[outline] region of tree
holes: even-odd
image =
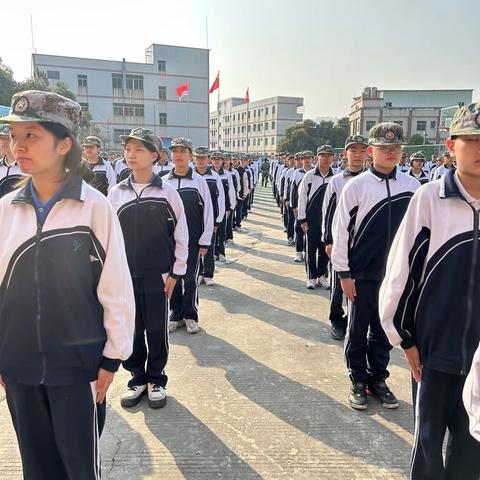
[[[409,143],[412,145],[423,145],[428,143],[426,140],[425,136],[421,134],[415,134],[411,136]]]
[[[18,86],[17,82],[13,79],[13,72],[11,68],[3,63],[0,57],[0,105],[7,106],[11,106],[11,99],[13,95],[17,90]]]

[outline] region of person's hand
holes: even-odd
[[[411,369],[412,375],[417,382],[421,382],[421,373],[422,367],[419,352],[417,346],[413,346],[404,350],[404,355]]]
[[[301,227],[304,234],[307,234],[309,227],[307,222],[305,222],[301,224]]]
[[[293,209],[294,217],[297,218],[298,216],[298,209],[296,208]]]
[[[334,245],[330,244],[325,246],[325,251],[329,258],[331,258],[333,246]]]
[[[226,214],[226,218],[227,220],[230,216],[232,212],[230,209]]]
[[[213,230],[215,234],[216,232],[217,234],[218,228],[218,226],[214,226]]]
[[[208,250],[208,248],[200,248],[199,251],[201,257],[203,257],[207,254]]]
[[[342,278],[344,279],[340,279],[342,289],[344,293],[347,297],[352,303],[355,302],[356,294],[355,281],[351,278]]]
[[[0,386],[4,388],[5,389],[6,389],[6,385],[1,376],[0,374]]]
[[[285,206],[288,207],[289,207],[289,201],[287,200],[285,200]]]
[[[104,402],[107,392],[110,386],[113,381],[115,373],[114,372],[110,372],[101,368],[100,367],[98,374],[96,385],[96,390],[97,394],[96,398],[96,402],[100,404]]]
[[[168,299],[170,300],[175,286],[177,281],[177,279],[169,275],[166,279],[164,291]]]

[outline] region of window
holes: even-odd
[[[58,71],[47,70],[47,78],[50,80],[59,80],[60,78],[60,72]]]
[[[253,146],[256,146],[256,139],[253,139]]]
[[[122,74],[112,74],[112,88],[115,89],[123,89],[123,78]]]
[[[276,111],[276,107],[274,106],[272,106],[272,115],[274,115]]]
[[[89,110],[89,105],[90,104],[86,103],[79,102],[80,107],[81,105],[81,110],[84,112],[88,112]]]
[[[122,139],[119,137],[122,135],[129,135],[130,131],[129,129],[114,129],[114,142],[118,144],[122,143]]]
[[[144,89],[143,82],[143,76],[141,75],[126,75],[126,89],[129,90],[142,90]]]
[[[254,117],[258,116],[257,115],[257,111],[255,109],[254,111]]]
[[[165,100],[166,98],[166,87],[164,86],[159,86],[159,99],[161,100]]]
[[[266,107],[265,110],[265,115],[268,115],[269,111],[268,107]]]
[[[265,130],[268,130],[269,124],[268,122],[265,122],[264,126]]]
[[[417,131],[426,131],[426,121],[417,121]]]
[[[403,127],[403,121],[401,120],[394,120],[394,124],[395,123]]]
[[[252,117],[251,116],[251,112],[249,110],[248,114],[248,118]]]
[[[275,137],[271,137],[271,145],[274,145],[275,143]]]
[[[374,121],[366,121],[366,128],[367,134],[370,130],[376,123],[375,121]]]
[[[161,72],[165,72],[166,70],[166,61],[160,60],[159,59],[157,64],[158,66],[158,71]]]
[[[78,76],[77,74],[77,79],[78,87],[81,88],[87,88],[87,75],[83,75],[79,74]]]
[[[233,134],[235,134],[235,127],[233,127]]]
[[[273,121],[271,123],[271,128],[272,130],[275,129],[276,123],[277,122]]]
[[[165,113],[159,113],[159,125],[167,125],[167,114]]]
[[[233,114],[233,121],[235,121],[235,114]]]
[[[131,104],[113,103],[113,115],[116,117],[144,117],[144,105],[140,104]]]
[[[257,130],[257,126],[255,123],[253,126],[253,131],[256,132]]]
[[[392,106],[392,102],[385,102],[385,107],[387,108],[391,108]]]
[[[435,129],[436,127],[436,121],[434,120],[433,119],[430,123],[430,127],[431,129]]]

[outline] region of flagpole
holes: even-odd
[[[218,150],[221,150],[220,146],[219,133],[220,129],[218,127],[220,120],[220,83],[217,90],[217,134],[218,146]],[[218,71],[217,76],[218,79],[220,71]]]
[[[188,96],[187,105],[187,138],[191,139],[190,138],[190,93],[188,90],[188,93],[187,98]]]
[[[249,99],[248,97],[247,106],[247,126],[246,131],[247,129],[246,144],[246,152],[248,155],[249,143]],[[247,89],[248,95],[249,98],[249,89]]]

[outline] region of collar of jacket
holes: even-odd
[[[212,175],[212,171],[211,167],[207,167],[207,169],[204,173],[200,173],[196,167],[195,168],[195,172],[202,176],[208,175]]]
[[[317,164],[317,167],[315,167],[314,175],[316,175],[321,176],[325,178],[328,177],[333,176],[333,172],[330,166],[327,175],[324,176],[321,174],[319,166]]]
[[[119,184],[119,188],[128,189],[134,190],[132,185],[134,178],[132,173],[128,177]],[[148,186],[153,187],[163,188],[163,183],[160,176],[156,175],[152,175],[152,177],[150,181]]]
[[[466,201],[466,200],[460,191],[454,177],[456,169],[450,168],[446,174],[441,178],[440,183],[441,181],[439,193],[440,198],[459,198]]]
[[[83,179],[77,175],[72,175],[67,180],[65,187],[60,195],[60,199],[70,199],[83,202],[85,199],[85,192],[82,187],[83,183]],[[27,184],[21,188],[12,200],[11,204],[29,204],[33,205],[33,201],[31,193],[31,185],[32,179],[30,178]]]
[[[392,179],[396,180],[397,178],[397,167],[393,167],[395,168],[388,174],[384,174],[375,169],[372,165],[369,170],[374,176],[377,180],[382,181],[388,179]]]
[[[215,172],[219,175],[223,175],[224,173],[224,169],[222,166],[218,172]]]
[[[17,163],[15,160],[10,164],[7,163],[7,155],[4,155],[0,160],[0,166],[4,166],[8,168],[8,167],[11,168],[17,165]]]
[[[356,172],[352,172],[347,168],[342,172],[344,177],[351,176],[355,177],[356,176],[366,171],[366,169],[364,168]]]
[[[176,175],[175,168],[174,166],[168,175],[169,180],[170,179],[174,178],[179,179],[185,178],[190,179],[192,179],[193,175],[193,171],[192,168],[189,167],[189,168],[186,174],[182,176],[177,174]]]
[[[87,165],[91,168],[93,168],[95,166],[104,165],[104,161],[101,157],[97,157],[97,159],[96,163],[91,163],[87,162]]]

